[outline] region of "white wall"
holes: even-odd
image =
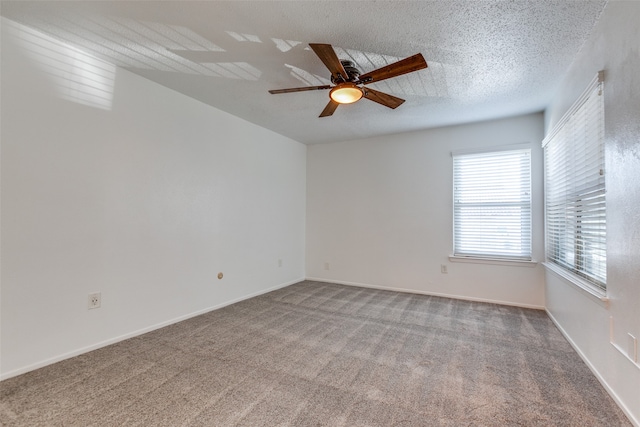
[[[640,2],[610,1],[604,11],[590,38],[583,47],[567,74],[545,116],[547,129],[551,129],[599,70],[605,70],[605,114],[607,213],[607,293],[611,301],[608,308],[551,273],[546,274],[546,302],[547,310],[587,362],[614,395],[636,424],[640,426],[640,365],[629,360],[628,332],[640,339],[640,72]],[[609,318],[613,319],[613,342],[620,350],[610,343]]]
[[[528,143],[532,150],[533,190],[533,253],[535,259],[541,260],[543,255],[542,161],[540,143],[543,137],[543,114],[533,114],[513,118],[354,141],[308,146],[307,154],[307,278],[411,291],[542,308],[544,304],[543,285],[543,268],[539,265],[531,267],[461,263],[450,263],[448,257],[452,252],[452,150]],[[441,263],[447,266],[448,274],[441,274]],[[330,270],[324,269],[328,261]]]
[[[157,326],[303,279],[304,269],[306,146],[203,104],[123,70],[95,60],[4,19],[2,23],[2,88],[1,229],[2,235],[1,342],[0,373],[5,378]],[[102,309],[87,310],[89,292],[102,292]],[[225,272],[222,281],[216,278],[218,272]]]

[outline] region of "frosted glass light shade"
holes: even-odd
[[[353,103],[357,101],[362,98],[363,94],[362,90],[354,84],[350,83],[343,83],[333,88],[330,92],[330,98],[334,101],[341,104],[346,104]]]

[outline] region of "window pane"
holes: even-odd
[[[459,155],[454,155],[454,255],[467,256],[531,260],[531,236],[530,149]]]

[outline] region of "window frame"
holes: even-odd
[[[601,70],[542,142],[544,160],[545,210],[545,266],[574,284],[599,297],[606,297],[606,192],[604,140],[604,74]],[[570,181],[568,172],[561,176],[566,181],[554,182],[554,186],[574,186],[578,188],[566,193],[563,205],[559,205],[557,188],[550,190],[549,181],[557,177],[557,169],[549,171],[549,165],[552,161],[554,166],[570,158],[572,165],[577,163],[576,170],[590,170],[588,178],[584,177],[582,172],[579,177]],[[550,153],[551,149],[568,151],[575,148],[576,142],[580,137],[586,140],[582,142],[591,157],[578,164],[579,156],[570,152],[563,157],[555,152]],[[593,133],[586,135],[588,125],[593,125],[597,134]],[[589,100],[594,100],[595,108],[588,104]],[[592,163],[597,163],[599,170],[594,169]],[[561,211],[565,212],[564,217],[556,212]],[[567,141],[573,141],[571,147]],[[595,111],[587,110],[590,106]],[[598,256],[603,259],[595,261]],[[569,245],[574,249],[569,251]],[[592,207],[597,203],[598,207]],[[559,225],[563,218],[563,224]]]
[[[449,258],[452,262],[468,262],[504,265],[513,265],[534,266],[538,263],[533,260],[533,210],[532,187],[532,151],[529,143],[489,147],[479,149],[463,150],[452,152],[453,164],[453,228],[453,251]],[[526,153],[527,159],[526,168],[519,171],[520,174],[525,173],[524,179],[526,183],[526,193],[527,199],[525,204],[527,209],[528,223],[523,227],[521,222],[519,233],[520,240],[525,242],[526,252],[516,255],[508,255],[489,250],[483,253],[475,251],[471,253],[460,246],[457,238],[459,223],[458,207],[466,205],[456,200],[457,185],[456,170],[456,159],[472,156],[489,156],[496,154],[494,159],[506,154],[516,152]],[[512,207],[522,205],[511,201],[504,200],[500,202],[491,202],[490,204],[497,207]],[[480,202],[477,206],[483,206]]]

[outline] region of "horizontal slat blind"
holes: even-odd
[[[454,183],[454,255],[463,256],[531,260],[531,162],[529,149],[453,155]]]
[[[546,231],[546,261],[557,264],[602,289],[606,288],[606,220],[604,138],[604,109],[602,91],[601,73],[589,86],[585,92],[544,142]]]

